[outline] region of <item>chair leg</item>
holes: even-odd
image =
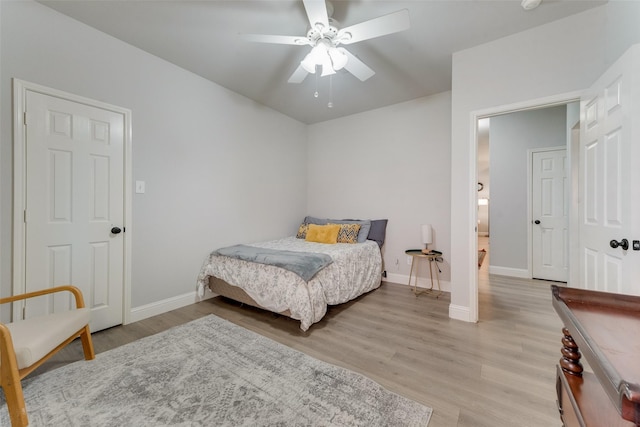
[[[6,372],[10,370],[0,369],[2,376],[2,385],[7,403],[8,410],[10,417],[12,427],[24,427],[28,425],[28,419],[21,383],[17,372]]]
[[[95,354],[91,336],[89,326],[90,325],[86,325],[83,332],[80,336],[83,348],[84,356],[86,360],[92,360],[95,358]]]

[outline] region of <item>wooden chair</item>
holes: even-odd
[[[73,286],[61,286],[52,288],[4,298],[0,298],[0,304],[3,304],[54,293],[68,291],[74,295],[76,308],[65,312],[60,312],[5,324],[0,323],[0,383],[5,395],[11,422],[13,427],[22,427],[28,425],[28,418],[23,395],[21,380],[32,372],[53,355],[76,338],[80,337],[82,342],[84,354],[86,360],[94,359],[95,355],[89,328],[90,310],[85,307],[81,291]]]

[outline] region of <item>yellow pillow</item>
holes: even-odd
[[[361,226],[362,225],[354,223],[355,224],[338,224],[340,228],[337,239],[337,243],[348,243],[353,244],[357,243],[357,239]]]
[[[337,239],[340,229],[340,225],[336,224],[319,225],[313,224],[309,224],[309,227],[306,236],[305,240],[311,242],[316,242],[320,243],[333,244],[337,243]]]

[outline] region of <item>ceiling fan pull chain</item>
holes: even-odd
[[[333,103],[332,86],[332,75],[330,75],[329,78],[329,97],[328,108],[332,108],[333,107]]]
[[[318,86],[319,75],[316,71],[315,76],[315,88],[314,97],[317,98],[319,97]]]

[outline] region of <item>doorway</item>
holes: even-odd
[[[476,238],[476,245],[480,251],[479,241],[483,241],[481,209],[485,205],[489,215],[487,222],[490,226],[488,246],[491,250],[489,273],[522,278],[534,278],[538,272],[534,273],[534,257],[539,257],[540,240],[536,241],[534,212],[537,205],[532,202],[533,197],[531,156],[534,151],[542,152],[559,147],[567,147],[574,123],[578,120],[579,106],[577,102],[560,102],[552,104],[534,105],[509,111],[500,111],[477,118],[477,152],[477,179],[484,184],[477,197],[478,206],[477,211],[478,232]],[[555,196],[569,197],[569,185],[559,193],[557,187],[553,189]],[[546,280],[567,280],[567,276],[552,276],[537,277]],[[562,215],[570,203],[566,202],[560,202]],[[567,265],[569,261],[564,257],[561,264]],[[565,241],[559,245],[568,251]],[[489,145],[488,155],[482,145]],[[561,233],[564,237],[569,236],[566,229]],[[490,182],[490,193],[485,190]],[[556,254],[549,256],[557,261]],[[561,171],[566,164],[562,163]]]
[[[477,157],[477,223],[478,253],[478,267],[483,279],[488,279],[488,267],[490,263],[490,198],[491,186],[490,163],[490,118],[478,119],[477,126],[477,138],[478,142]]]

